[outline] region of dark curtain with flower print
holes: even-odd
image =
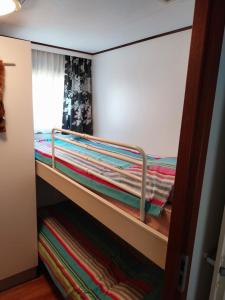
[[[91,81],[91,60],[83,58],[73,57],[69,56],[65,56],[65,73],[64,92],[64,96],[62,128],[67,129],[74,131],[91,134],[93,133],[92,114],[92,104]]]

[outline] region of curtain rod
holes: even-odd
[[[16,64],[14,63],[3,63],[5,67],[6,66],[16,66]]]

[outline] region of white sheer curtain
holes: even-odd
[[[63,105],[64,91],[64,71],[65,67],[64,62],[64,56],[62,55],[36,50],[32,50],[32,66],[33,100],[34,128],[35,132],[39,131],[44,132],[49,132],[53,127],[57,127],[61,128],[62,124]]]

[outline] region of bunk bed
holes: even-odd
[[[172,196],[176,164],[176,158],[162,158],[149,156],[139,147],[116,142],[80,133],[54,128],[50,135],[39,135],[35,137],[36,174],[58,190],[116,234],[161,268],[165,269],[165,264],[171,208],[167,203]]]
[[[104,229],[101,224],[84,212],[70,202],[68,201],[48,207],[45,207],[39,210],[39,254],[53,281],[58,288],[65,299],[92,299],[137,300],[155,300],[160,298],[163,282],[164,272],[142,256],[141,256],[128,246],[126,246],[114,235],[110,232]]]

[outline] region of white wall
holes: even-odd
[[[142,146],[147,152],[152,154],[173,156],[177,155],[184,96],[191,32],[192,31],[188,30],[148,41],[127,47],[93,56],[93,96],[94,118],[94,134],[100,136]]]
[[[35,177],[33,139],[32,103],[31,60],[31,47],[30,42],[0,37],[0,59],[6,62],[15,63],[16,67],[6,67],[6,76],[4,102],[6,113],[6,118],[7,134],[0,134],[0,281],[13,275],[35,267],[37,264],[37,246],[36,223]]]

